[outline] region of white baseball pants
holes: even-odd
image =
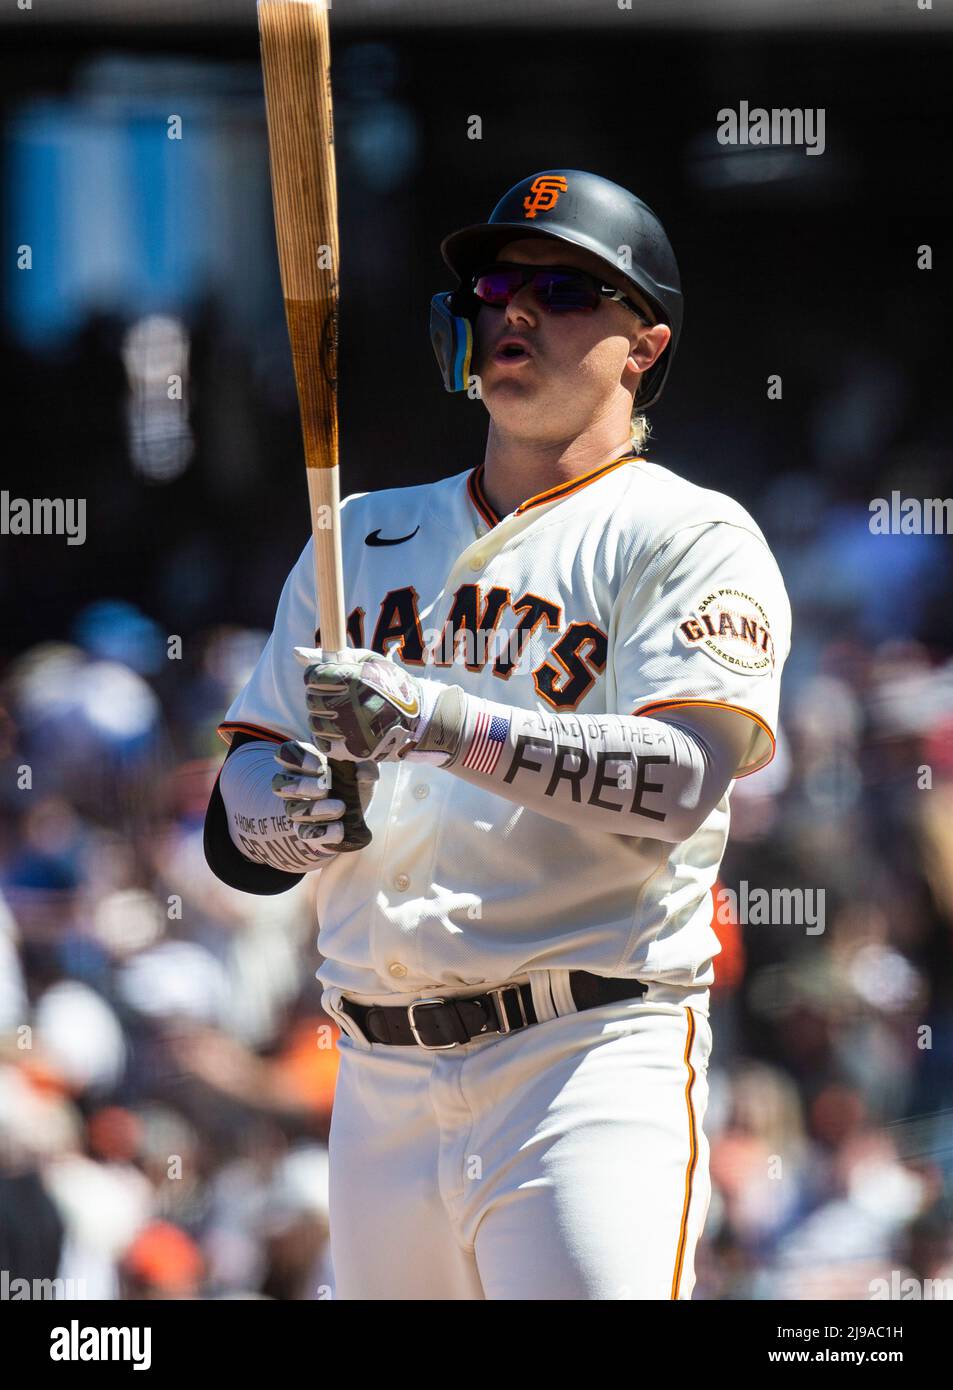
[[[709,1149],[703,1130],[712,1039],[707,1013],[707,993],[651,986],[644,997],[575,1012],[565,971],[545,971],[533,977],[534,1003],[551,983],[560,1015],[506,1036],[493,1034],[443,1052],[368,1042],[335,1006],[341,991],[327,990],[324,1005],[345,1031],[339,1040],[340,1064],[330,1133],[330,1229],[333,1298],[352,1300],[557,1300],[690,1298],[694,1283],[694,1254],[710,1202]],[[360,1003],[404,1003],[403,996],[361,996]],[[443,997],[474,992],[473,987],[438,991]]]

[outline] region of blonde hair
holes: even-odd
[[[634,405],[631,418],[630,431],[630,440],[633,451],[640,455],[646,452],[651,434],[651,426],[647,416]]]
[[[647,450],[651,433],[651,424],[637,402],[643,383],[641,378],[634,394],[630,425],[630,440],[633,451],[641,455]],[[641,301],[642,296],[636,296],[635,301],[638,305],[641,316],[648,326],[652,327],[661,321],[650,309],[644,307]]]

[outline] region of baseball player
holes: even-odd
[[[790,607],[777,566],[758,526],[739,504],[640,457],[644,412],[661,394],[679,337],[682,303],[676,260],[658,218],[632,193],[592,173],[566,169],[532,175],[507,192],[486,222],[451,234],[441,248],[459,286],[433,299],[431,336],[446,388],[479,397],[490,418],[484,462],[432,484],[348,495],[341,514],[349,650],[322,653],[310,540],[284,584],[270,641],[219,729],[230,748],[207,812],[206,857],[221,879],[251,893],[277,893],[316,873],[323,1005],[340,1026],[340,1064],[330,1138],[331,1259],[337,1299],[689,1299],[694,1283],[694,1253],[711,1197],[704,1119],[711,1040],[708,1001],[718,947],[710,896],[727,840],[731,783],[762,768],[773,755],[781,670],[789,649]],[[334,787],[334,762],[354,761],[370,843],[357,845]]]

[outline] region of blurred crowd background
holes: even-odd
[[[438,249],[447,231],[485,216],[508,185],[540,167],[589,167],[637,190],[664,218],[682,265],[687,307],[683,339],[647,454],[653,461],[740,498],[765,530],[786,580],[796,617],[775,762],[736,786],[723,886],[824,892],[824,930],[738,923],[720,913],[709,1118],[714,1196],[698,1264],[697,1299],[869,1298],[877,1282],[953,1280],[953,562],[949,535],[872,535],[871,499],[953,493],[949,154],[951,30],[940,23],[803,28],[640,25],[622,8],[596,14],[581,0],[541,27],[517,3],[491,21],[416,4],[403,24],[332,11],[342,258],[341,423],[344,492],[437,479],[480,462],[483,407],[442,392],[426,329],[430,294],[450,286]],[[22,1278],[64,1278],[83,1296],[317,1299],[327,1295],[327,1136],[335,1079],[334,1025],[321,1013],[311,885],[268,900],[235,893],[212,877],[201,852],[204,809],[223,751],[213,731],[265,642],[279,588],[309,530],[296,410],[275,259],[253,9],[153,7],[145,25],[89,4],[84,24],[7,15],[0,58],[4,429],[3,487],[10,495],[87,498],[87,541],[0,535],[0,1269]],[[826,151],[718,145],[716,112],[740,104],[825,109]]]

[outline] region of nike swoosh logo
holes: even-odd
[[[396,538],[382,538],[380,534],[380,528],[376,529],[365,537],[365,544],[369,546],[383,546],[400,544],[407,541],[417,534],[420,528],[418,524],[414,531],[404,536]]]

